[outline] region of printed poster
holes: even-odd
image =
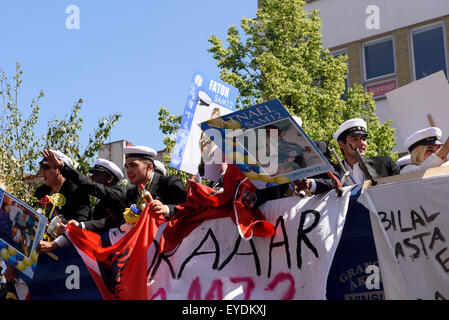
[[[237,89],[219,80],[214,79],[207,75],[199,71],[195,70],[190,87],[185,109],[174,149],[171,158],[170,166],[176,169],[195,175],[199,172],[198,168],[200,164],[202,156],[206,159],[214,157],[221,160],[221,154],[220,149],[213,145],[209,139],[201,131],[197,124],[229,113],[235,110],[235,106],[238,93]],[[204,174],[199,174],[207,179],[216,181],[220,174],[220,165],[203,167]]]
[[[5,191],[0,188],[0,249],[1,259],[12,264],[18,270],[31,279],[33,278],[38,256],[38,254],[35,249],[39,242],[44,236],[47,220],[47,218]]]
[[[331,165],[313,142],[289,113],[277,98],[257,105],[206,121],[200,124],[202,130],[214,141],[216,145],[220,145],[226,156],[226,162],[236,164],[258,189],[262,189],[272,186],[288,183],[295,180],[312,176],[331,170]]]

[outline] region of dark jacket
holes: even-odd
[[[163,204],[168,206],[171,218],[174,214],[176,205],[185,202],[187,195],[185,190],[185,186],[181,179],[177,175],[167,176],[161,175],[157,173],[154,173],[154,177],[149,190],[154,200],[155,199],[159,199]],[[137,200],[140,195],[136,185],[127,190],[126,197],[126,204],[128,207],[132,204],[135,204]]]
[[[72,219],[81,222],[86,221],[90,219],[90,205],[89,196],[87,192],[81,188],[77,186],[72,182],[66,179],[60,189],[58,193],[64,195],[66,199],[66,203],[62,206],[56,208],[57,213],[64,216],[63,222],[65,223]],[[38,200],[42,199],[46,195],[52,195],[51,188],[45,185],[42,185],[37,188],[35,192],[35,196]],[[51,207],[50,203],[47,207]],[[45,209],[49,211],[49,208]]]
[[[64,177],[72,182],[89,194],[98,199],[95,205],[92,209],[91,220],[83,222],[86,229],[94,232],[101,233],[111,228],[117,227],[124,223],[123,214],[125,210],[125,200],[126,192],[125,188],[117,185],[107,186],[95,182],[90,178],[69,167],[65,166],[61,171],[61,173]]]
[[[388,156],[377,156],[373,157],[365,157],[365,161],[368,171],[371,175],[374,180],[378,178],[386,177],[399,174],[400,170],[399,166]],[[338,173],[338,176],[341,180],[344,174],[342,169],[338,165],[334,165],[334,167]]]

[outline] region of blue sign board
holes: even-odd
[[[184,171],[193,174],[197,174],[203,150],[200,143],[202,137],[201,132],[197,124],[216,116],[220,116],[228,113],[234,111],[238,93],[237,89],[219,80],[213,78],[195,69],[192,79],[182,120],[178,133],[175,146],[172,153],[170,166],[176,169]]]

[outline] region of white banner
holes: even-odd
[[[448,248],[449,234],[449,208],[447,204],[449,197],[449,176],[441,176],[415,179],[369,187],[361,193],[359,201],[369,209],[375,242],[386,299],[427,299],[432,300],[449,299],[449,252]]]
[[[350,188],[344,188],[344,195],[339,199],[333,190],[327,194],[304,199],[293,197],[270,201],[260,207],[266,218],[275,226],[276,234],[271,238],[253,237],[249,242],[241,238],[235,225],[230,218],[225,218],[205,221],[186,237],[174,252],[164,254],[153,259],[151,269],[151,279],[149,285],[150,299],[198,300],[211,299],[277,300],[282,299],[326,299],[326,282],[329,271],[343,228],[350,196]]]

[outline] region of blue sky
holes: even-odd
[[[207,38],[213,33],[225,41],[228,26],[239,25],[242,17],[255,17],[258,0],[190,0],[148,1],[140,0],[117,1],[113,0],[42,0],[36,1],[14,0],[0,0],[0,66],[12,79],[17,61],[22,65],[23,81],[18,103],[27,111],[30,103],[43,90],[46,96],[39,101],[41,109],[38,125],[38,134],[45,133],[48,121],[61,118],[68,113],[79,98],[84,100],[81,116],[84,120],[81,142],[85,145],[99,118],[118,112],[123,115],[112,131],[109,142],[125,139],[136,145],[147,145],[159,150],[163,149],[162,134],[158,128],[157,112],[163,104],[172,114],[181,114],[185,106],[193,70],[198,69],[218,79],[219,71],[211,54],[207,52],[209,45]],[[70,5],[76,5],[80,12],[80,28],[75,30],[66,29],[66,8]]]

